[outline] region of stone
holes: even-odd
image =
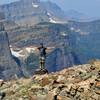
[[[57,95],[54,95],[53,100],[58,100]]]
[[[63,100],[61,96],[59,94],[57,97],[57,100]]]
[[[67,69],[65,69],[60,72],[58,73],[62,75],[68,74],[67,73]]]
[[[56,81],[60,83],[64,83],[66,80],[66,79],[63,75],[59,75],[57,80]]]
[[[95,87],[100,89],[100,82],[96,82]]]
[[[3,100],[6,95],[6,93],[4,92],[0,92],[0,100]]]
[[[54,93],[50,91],[49,91],[47,95],[46,100],[54,100],[55,93]]]
[[[95,81],[100,82],[100,78],[98,76],[95,80]]]
[[[23,98],[19,98],[19,100],[23,100]]]
[[[34,93],[39,91],[40,89],[41,91],[41,87],[39,86],[33,86],[29,89],[33,92],[34,92]]]
[[[91,96],[91,100],[99,100],[99,96],[96,94],[94,94]]]
[[[91,89],[94,85],[93,81],[92,84],[91,82],[89,86]]]
[[[6,94],[10,96],[15,94],[15,90],[13,89],[14,90],[9,89],[9,92]]]
[[[76,100],[81,100],[80,97],[81,93],[79,92],[78,91],[74,98]]]
[[[83,80],[79,77],[76,77],[73,81],[73,83],[78,83],[82,81]]]
[[[59,95],[54,95],[53,93],[49,93],[48,98],[47,96],[46,100],[63,100],[61,96]]]
[[[76,95],[77,91],[77,90],[71,87],[70,91],[70,95],[74,97]]]
[[[86,74],[87,75],[82,78],[84,81],[92,77],[91,73],[89,74],[90,73]]]
[[[35,74],[41,75],[46,74],[49,72],[47,71],[49,70],[45,69],[40,70],[42,69],[37,69],[35,72]]]
[[[0,79],[0,85],[1,87],[4,83],[4,80]]]
[[[78,89],[79,92],[84,92],[84,88],[80,87]]]
[[[41,86],[45,86],[49,84],[50,82],[49,78],[47,77],[43,77],[40,82],[40,83]]]
[[[95,70],[95,66],[91,65],[90,70]]]
[[[33,94],[29,92],[28,95],[30,100],[37,100],[35,96],[33,96]]]
[[[71,90],[72,88],[76,90],[80,87],[79,86],[75,84],[71,86]]]
[[[100,90],[95,90],[95,93],[99,95],[100,95]]]
[[[66,91],[65,89],[61,91],[60,94],[62,96],[67,97],[67,89]]]
[[[100,77],[100,71],[99,69],[98,74]]]

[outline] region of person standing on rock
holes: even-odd
[[[40,68],[41,70],[45,69],[45,65],[46,53],[46,49],[48,48],[44,47],[43,42],[42,44],[41,42],[40,47],[38,47],[38,49],[40,53],[39,57],[40,55],[39,59],[40,63]]]

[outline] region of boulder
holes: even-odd
[[[35,72],[35,74],[42,75],[48,73],[48,70],[46,69],[37,69]]]
[[[57,80],[56,81],[60,83],[65,83],[66,79],[63,75],[59,75]]]
[[[47,100],[54,100],[54,98],[55,94],[52,92],[48,92],[46,99]]]
[[[0,100],[3,100],[6,95],[6,93],[4,92],[0,92]]]
[[[79,77],[76,77],[73,81],[73,83],[78,83],[82,81],[83,80]]]
[[[4,80],[0,79],[0,87],[4,84]]]
[[[63,100],[63,99],[59,94],[57,97],[57,100]]]
[[[95,93],[99,95],[100,95],[100,90],[95,90]]]
[[[96,83],[95,87],[100,89],[100,82],[96,82]]]
[[[40,82],[40,83],[41,86],[45,86],[49,84],[50,83],[50,79],[47,77],[43,77]]]

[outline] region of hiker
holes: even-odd
[[[41,42],[40,47],[38,47],[38,49],[40,53],[40,58],[39,56],[40,64],[40,68],[41,70],[45,69],[45,64],[46,54],[46,50],[47,48],[43,46],[43,42],[42,44]]]

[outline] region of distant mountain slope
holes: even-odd
[[[80,21],[84,21],[88,19],[88,17],[84,14],[72,9],[70,10],[69,10],[65,12],[66,16],[69,20]]]
[[[75,53],[70,51],[69,41],[68,37],[70,33],[70,31],[67,25],[66,24],[62,24],[46,23],[40,23],[35,26],[31,27],[25,27],[12,30],[10,30],[8,31],[10,42],[15,51],[19,56],[18,58],[24,58],[24,60],[27,55],[27,51],[29,56],[31,52],[29,52],[27,50],[28,47],[30,50],[32,46],[33,50],[33,54],[34,52],[32,59],[31,65],[33,62],[33,66],[31,66],[30,70],[28,66],[28,69],[32,72],[34,72],[34,66],[36,69],[39,65],[38,64],[38,58],[37,60],[38,54],[35,52],[34,47],[37,48],[42,41],[46,47],[54,47],[47,55],[46,66],[49,71],[50,72],[60,70],[67,66],[68,67],[73,65],[74,64],[79,64],[80,62]],[[17,49],[18,46],[21,49],[18,52],[16,51]],[[36,58],[34,61],[34,57]],[[25,48],[26,48],[26,49],[22,49]],[[26,64],[25,66],[27,67]],[[16,54],[15,55],[16,57]],[[21,56],[22,54],[22,57]],[[24,57],[23,56],[24,54]],[[27,58],[26,59],[27,61]]]
[[[84,63],[88,63],[86,62],[92,59],[96,59],[96,58],[100,59],[100,54],[99,56],[100,48],[100,38],[99,40],[100,34],[100,20],[95,20],[97,21],[85,22],[75,22],[71,21],[69,22],[69,26],[72,31],[71,36],[70,34],[71,44],[74,50],[77,54],[78,55],[81,62]]]
[[[16,21],[14,22],[17,23],[19,25],[25,26],[26,25],[28,26],[33,25],[40,22],[51,22],[55,23],[59,21],[59,22],[61,21],[62,22],[64,18],[64,14],[62,10],[55,4],[51,2],[42,2],[39,0],[21,0],[8,4],[0,6],[0,10],[4,12],[5,14],[6,20]]]
[[[69,66],[71,64],[77,64],[86,63],[90,60],[98,58],[99,60],[100,58],[100,54],[99,56],[100,48],[100,38],[99,40],[100,34],[100,22],[98,19],[97,21],[87,22],[80,22],[70,21],[66,24],[42,23],[40,23],[36,25],[33,27],[21,27],[17,29],[9,30],[9,37],[11,45],[15,45],[19,47],[27,47],[33,45],[37,46],[40,44],[38,43],[45,42],[43,43],[47,46],[52,46],[56,48],[53,52],[51,52],[48,58],[47,65],[50,69],[51,71],[57,69],[59,70],[61,68],[61,69],[65,66]],[[48,65],[53,66],[53,65],[58,66],[54,69],[54,67],[49,67]],[[62,61],[64,60],[62,58],[66,59],[66,61]],[[60,56],[60,58],[55,56]],[[57,62],[58,63],[53,63],[53,62]],[[60,66],[62,65],[63,66],[62,68]],[[49,59],[53,58],[52,59],[52,60]],[[56,64],[59,63],[58,65]],[[58,59],[55,59],[56,58]],[[49,63],[51,64],[48,64]]]

